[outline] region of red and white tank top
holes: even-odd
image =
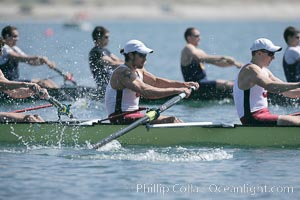
[[[235,105],[239,118],[249,115],[254,112],[260,110],[264,108],[268,108],[267,94],[267,90],[257,85],[254,85],[254,86],[247,90],[242,90],[238,88],[238,78],[240,71],[239,72],[234,82],[233,92]],[[262,68],[262,73],[263,71],[264,76],[268,77],[268,69],[264,68]],[[245,65],[246,66],[250,64]]]
[[[137,110],[139,109],[139,104],[140,94],[137,93],[131,90],[126,88],[122,90],[117,90],[112,88],[111,85],[110,80],[106,88],[105,97],[105,103],[108,116],[109,115],[113,113],[118,113]],[[137,72],[139,74],[137,74],[139,79],[143,80],[143,75]],[[120,68],[121,67],[127,67],[125,64],[121,65],[117,68],[114,71]]]

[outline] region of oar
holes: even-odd
[[[41,109],[50,107],[54,106],[51,104],[47,104],[45,105],[37,106],[29,108],[22,109],[13,111],[11,112],[15,113],[20,113],[29,111]]]
[[[118,114],[107,117],[108,118],[98,120],[98,123],[102,123],[101,122],[117,118],[123,116],[134,113],[138,111],[146,110],[148,108],[144,107],[140,107],[139,109],[131,111],[129,111]]]
[[[64,77],[64,79],[69,81],[73,83],[75,85],[77,85],[77,83],[73,78],[73,77],[72,75],[72,79],[69,79],[67,75],[61,70],[57,68],[53,68],[53,70],[54,70],[60,74],[60,75]]]
[[[73,114],[71,113],[70,108],[71,105],[66,105],[61,103],[53,97],[48,94],[46,98],[43,98],[46,100],[54,106],[56,107],[58,111],[58,116],[60,121],[61,114],[62,115],[66,115],[70,118],[72,119],[73,118]],[[31,87],[31,90],[39,93],[39,96],[43,96],[45,95],[45,91],[42,90],[38,91],[37,92],[37,87],[36,89],[33,85],[33,87]]]
[[[298,112],[289,114],[291,116],[299,116],[300,114],[300,112]]]
[[[58,109],[58,114],[59,120],[61,115],[66,115],[70,118],[72,119],[74,117],[70,110],[70,106],[72,105],[66,105],[61,103],[53,97],[49,95],[47,96],[49,97],[45,98],[45,99],[54,106]],[[42,91],[41,93],[43,93]]]
[[[144,110],[148,109],[145,107],[141,107],[137,110],[135,110],[126,112],[119,114],[113,115],[103,119],[95,119],[81,122],[79,125],[91,125],[96,123],[98,124],[104,121],[110,120],[115,118],[123,116],[129,114],[134,113],[138,111]]]
[[[158,118],[159,114],[163,112],[169,108],[174,105],[181,100],[186,97],[186,92],[185,94],[184,92],[180,94],[167,101],[167,102],[162,105],[157,109],[153,109],[146,113],[146,115],[142,118],[136,121],[127,127],[115,133],[100,141],[93,146],[93,149],[96,149],[103,146],[108,143],[117,138],[125,134],[142,124],[147,122],[148,121],[152,121]],[[193,90],[194,88],[190,89]]]

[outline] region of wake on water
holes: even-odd
[[[225,150],[222,148],[209,148],[187,147],[166,147],[160,148],[156,147],[128,146],[124,147],[116,140],[115,140],[96,150],[91,149],[92,145],[88,143],[84,146],[66,147],[60,145],[54,146],[29,145],[21,147],[8,147],[0,146],[0,153],[25,154],[56,156],[74,160],[124,160],[131,161],[166,162],[192,162],[211,161],[231,159],[233,158],[233,150]]]

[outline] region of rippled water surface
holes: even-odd
[[[96,151],[86,146],[65,147],[61,145],[53,146],[14,146],[0,145],[0,199],[154,199],[300,199],[300,184],[299,169],[300,161],[298,149],[245,149],[225,147],[221,148],[209,148],[190,146],[169,147],[165,148],[136,146],[121,146],[117,141]],[[157,75],[182,81],[179,65],[180,51],[184,44],[183,35],[185,28],[194,26],[200,29],[202,36],[201,46],[209,53],[229,55],[244,63],[248,62],[250,58],[249,46],[257,37],[268,37],[277,44],[284,46],[282,35],[283,29],[290,24],[300,27],[300,22],[208,22],[186,21],[173,22],[111,21],[106,22],[98,21],[92,25],[104,25],[110,30],[111,40],[109,47],[117,56],[119,48],[128,40],[135,38],[143,41],[156,52],[148,57],[147,70]],[[51,23],[11,22],[19,28],[20,35],[19,46],[29,54],[41,54],[56,62],[59,68],[73,73],[79,85],[95,86],[88,66],[88,52],[92,47],[91,32],[65,28],[59,23]],[[232,101],[223,100],[216,102],[200,102],[180,103],[167,110],[165,114],[178,116],[185,121],[207,121],[233,123],[239,123]],[[80,119],[106,118],[103,102],[98,102],[80,99],[75,102],[71,102],[74,115]],[[27,78],[51,78],[63,85],[62,79],[57,73],[50,71],[46,66],[33,68],[21,64],[21,76]],[[234,79],[237,69],[233,68],[223,69],[207,66],[210,79]],[[45,104],[44,100],[33,104],[1,104],[1,111],[7,111]],[[284,80],[281,64],[282,52],[277,55],[270,69],[278,76]],[[53,107],[33,112],[40,114],[45,120],[57,120],[57,113]],[[272,111],[279,113],[295,112],[298,108],[272,106]],[[45,33],[49,28],[53,30],[53,35],[49,37]],[[8,24],[1,22],[1,27]]]

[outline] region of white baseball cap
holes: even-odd
[[[258,38],[260,39],[255,40],[250,49],[251,51],[264,50],[262,49],[272,52],[277,52],[282,50],[282,47],[274,45],[269,39],[263,38]]]
[[[129,40],[125,45],[123,51],[123,53],[127,53],[125,54],[132,52],[138,52],[144,54],[153,53],[153,50],[145,46],[145,44],[138,40]]]

